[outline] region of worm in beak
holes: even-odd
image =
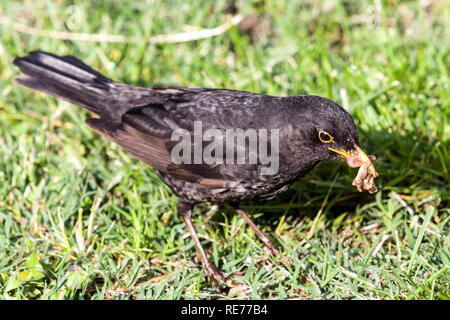
[[[375,184],[374,180],[378,175],[378,174],[372,162],[375,161],[376,157],[372,155],[367,155],[359,146],[355,144],[353,149],[348,151],[341,149],[327,148],[330,150],[339,154],[342,158],[346,159],[347,162],[350,167],[359,167],[359,170],[352,184],[357,187],[358,191],[363,192],[361,191],[366,190],[372,194],[378,191],[377,187]]]

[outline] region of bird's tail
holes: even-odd
[[[25,75],[19,76],[14,79],[17,84],[39,91],[43,92],[55,97],[63,99],[80,106],[100,115],[102,112],[105,99],[109,96],[110,85],[113,81],[92,69],[81,61],[71,56],[65,56],[61,57],[40,51],[33,51],[25,57],[15,58],[13,62]]]

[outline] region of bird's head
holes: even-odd
[[[294,126],[292,131],[293,135],[290,136],[291,144],[303,146],[302,154],[306,153],[304,149],[307,148],[307,152],[312,157],[318,161],[332,158],[340,158],[345,159],[350,167],[359,167],[365,164],[375,170],[371,162],[375,160],[375,156],[368,156],[362,149],[359,144],[358,133],[354,122],[350,114],[336,103],[328,99],[317,96],[302,96],[297,98],[296,116],[298,125]]]

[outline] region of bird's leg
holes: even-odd
[[[270,240],[255,224],[243,210],[239,208],[239,206],[235,204],[232,204],[232,206],[240,215],[254,231],[266,247],[268,249],[269,249],[270,253],[274,255],[278,255],[280,252]]]
[[[212,281],[217,290],[219,290],[218,282],[228,285],[227,281],[221,272],[214,268],[212,264],[210,263],[202,246],[199,239],[192,222],[191,218],[193,205],[188,203],[183,202],[179,202],[178,207],[178,211],[186,225],[194,242],[197,249],[200,254],[203,268],[206,272]]]

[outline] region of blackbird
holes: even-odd
[[[238,205],[240,201],[248,200],[271,199],[283,192],[298,178],[309,172],[322,160],[333,158],[346,159],[350,167],[361,167],[353,183],[359,191],[366,190],[373,194],[377,189],[373,181],[377,174],[372,162],[376,157],[366,155],[359,145],[357,129],[349,113],[334,102],[323,97],[313,95],[278,97],[242,91],[181,86],[157,86],[150,88],[137,87],[116,82],[104,76],[72,56],[60,56],[40,51],[34,51],[23,57],[14,59],[14,63],[25,74],[14,79],[17,84],[63,99],[93,112],[98,117],[86,119],[86,123],[94,130],[119,145],[128,153],[154,168],[155,172],[170,188],[178,198],[177,210],[187,227],[201,257],[203,268],[216,286],[220,283],[229,284],[228,280],[209,261],[202,247],[191,219],[193,205],[204,202],[230,203],[253,229],[271,254],[280,253],[269,239],[250,219]]]

